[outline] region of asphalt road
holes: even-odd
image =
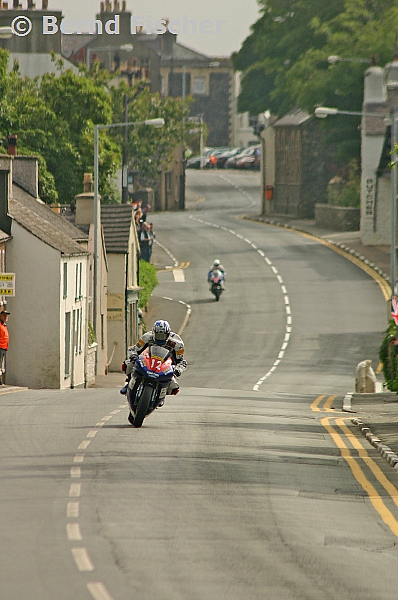
[[[190,367],[181,378],[182,389],[136,431],[127,424],[125,403],[116,388],[63,391],[28,391],[0,395],[0,600],[155,600],[261,600],[395,599],[398,582],[398,496],[396,475],[370,446],[359,440],[342,410],[344,394],[353,390],[355,364],[366,357],[375,360],[385,326],[385,303],[377,284],[357,267],[313,239],[285,230],[244,220],[239,215],[258,214],[259,175],[212,171],[187,173],[192,193],[185,212],[152,216],[158,239],[185,268],[160,272],[158,294],[187,303],[193,310],[183,335]],[[217,304],[209,293],[205,274],[214,258],[220,258],[227,271],[226,291]]]

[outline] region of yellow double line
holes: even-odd
[[[333,411],[332,404],[336,397],[336,395],[329,396],[324,403],[322,407],[319,406],[322,401],[325,397],[325,395],[319,395],[310,406],[312,411],[317,412],[326,412]]]
[[[341,431],[349,441],[351,445],[358,453],[358,457],[352,456],[349,448],[346,444],[343,439],[330,422],[333,417],[323,417],[321,421],[322,426],[327,430],[339,450],[342,456],[350,468],[356,480],[361,486],[367,494],[371,503],[380,516],[383,521],[390,529],[394,535],[398,536],[398,521],[386,505],[376,489],[366,476],[359,464],[358,459],[362,460],[366,466],[372,473],[376,479],[386,491],[396,506],[398,507],[398,491],[392,483],[387,478],[372,458],[370,458],[367,452],[361,443],[345,424],[344,418],[335,418],[335,425],[339,427]]]
[[[383,521],[398,538],[398,521],[391,512],[374,486],[369,480],[360,466],[359,461],[362,460],[364,464],[371,472],[375,478],[386,491],[396,506],[398,507],[398,491],[394,485],[390,482],[376,463],[368,454],[366,450],[359,440],[346,425],[344,418],[328,416],[321,419],[320,423],[330,435],[332,439],[350,468],[356,480],[367,494],[371,503]],[[320,395],[311,403],[310,407],[313,412],[322,412],[333,411],[332,404],[336,396],[329,396],[321,406],[321,403],[327,395]],[[357,452],[358,456],[352,456],[350,449],[336,428],[337,426],[342,432],[354,450]]]

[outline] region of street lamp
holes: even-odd
[[[339,114],[357,116],[365,116],[383,118],[386,124],[391,124],[391,190],[391,240],[390,263],[390,283],[392,296],[395,295],[396,265],[396,239],[397,217],[397,201],[396,197],[397,185],[397,176],[396,165],[397,157],[395,148],[398,141],[397,136],[397,112],[395,107],[391,107],[389,115],[369,112],[344,111],[328,107],[317,107],[315,110],[315,116],[319,118],[325,118],[330,115],[334,115]]]
[[[99,211],[100,207],[98,182],[99,174],[99,130],[132,126],[146,125],[158,128],[163,127],[165,123],[164,118],[155,118],[137,122],[129,122],[109,124],[102,124],[94,125],[94,270],[93,311],[94,311],[93,320],[94,330],[97,336],[98,330],[97,315],[98,299],[99,301],[98,286],[99,281],[98,274],[99,244]]]

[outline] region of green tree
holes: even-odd
[[[130,89],[123,83],[117,88],[113,88],[114,106],[114,116],[115,122],[124,122],[125,118],[124,110],[126,94],[128,101],[128,122],[141,122],[149,119],[164,118],[165,124],[161,129],[145,125],[135,126],[130,126],[128,130],[128,154],[131,168],[139,172],[141,177],[147,180],[155,180],[164,164],[170,160],[174,149],[184,138],[184,132],[188,132],[193,125],[187,122],[184,127],[184,116],[188,114],[188,109],[191,98],[184,99],[180,98],[163,97],[157,93],[151,93],[149,89],[138,84]],[[118,140],[120,147],[124,142],[124,134],[123,127],[113,131],[114,140]]]
[[[11,72],[7,71],[8,53],[0,49],[0,91],[2,98],[0,109],[0,145],[5,152],[7,136],[12,133],[18,135],[19,153],[39,155],[39,183],[41,196],[44,201],[50,203],[58,199],[62,203],[68,203],[81,191],[84,172],[93,172],[94,136],[94,124],[124,123],[124,93],[129,95],[129,121],[139,121],[160,117],[165,118],[165,125],[161,130],[145,126],[129,129],[129,151],[134,168],[144,177],[155,179],[163,164],[169,160],[174,148],[183,138],[183,118],[187,111],[189,100],[163,98],[158,94],[151,94],[147,88],[135,99],[136,90],[128,88],[126,83],[117,88],[110,86],[111,75],[95,63],[89,71],[83,65],[78,71],[64,68],[62,60],[55,61],[59,70],[33,79],[21,77],[17,62]],[[99,189],[103,202],[114,202],[119,200],[115,182],[116,171],[120,167],[124,140],[123,128],[99,131]]]
[[[366,65],[353,62],[328,63],[328,56],[339,55],[343,57],[368,59],[377,54],[381,65],[385,65],[397,48],[398,14],[398,0],[336,0],[332,2],[320,2],[316,0],[260,0],[262,15],[252,29],[252,33],[243,44],[241,49],[233,58],[235,69],[243,71],[242,90],[239,101],[239,110],[248,110],[254,114],[269,108],[275,114],[281,116],[293,108],[300,108],[310,113],[319,105],[333,106],[341,110],[361,111],[363,96],[363,82]],[[359,118],[339,116],[335,119],[328,118],[320,126],[325,129],[327,142],[336,144],[336,161],[342,165],[353,159],[358,159],[360,151]]]

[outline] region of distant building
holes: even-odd
[[[51,53],[55,54],[56,59],[62,59],[61,39],[62,35],[59,29],[52,35],[43,35],[43,17],[54,16],[60,24],[62,17],[62,12],[55,10],[49,10],[47,0],[42,0],[42,9],[36,9],[34,4],[29,1],[24,9],[20,0],[13,0],[13,8],[8,8],[12,0],[0,4],[0,26],[10,26],[11,22],[17,17],[24,15],[28,17],[32,24],[32,30],[28,35],[22,36],[13,35],[10,39],[0,39],[0,47],[10,51],[9,70],[13,67],[15,59],[19,64],[19,72],[24,77],[32,77],[41,76],[45,73],[54,73],[59,72],[59,67],[53,59]],[[75,69],[74,65],[67,60],[63,59],[65,63],[63,69]]]
[[[392,197],[390,160],[391,162],[391,124],[387,122],[386,118],[390,113],[390,109],[394,108],[398,113],[398,57],[384,67],[372,66],[365,71],[363,113],[380,114],[380,117],[363,115],[362,120],[361,133],[362,137],[361,146],[361,222],[360,227],[362,245],[391,245],[392,232],[391,221],[391,205]]]
[[[151,92],[160,92],[163,96],[193,96],[193,102],[190,109],[190,116],[202,115],[208,129],[207,146],[226,146],[232,143],[233,135],[233,91],[234,79],[231,58],[208,56],[185,46],[177,42],[177,35],[167,31],[161,35],[153,34],[137,29],[136,33],[131,32],[131,12],[126,10],[126,3],[114,0],[113,4],[107,0],[100,3],[100,11],[95,18],[104,26],[106,22],[115,18],[116,13],[119,18],[119,35],[107,35],[105,44],[103,35],[62,35],[62,51],[64,56],[75,63],[85,63],[90,66],[95,60],[99,60],[102,66],[111,72],[119,70],[120,76],[125,78],[132,84],[142,80],[150,81]]]
[[[322,143],[323,137],[317,122],[314,117],[301,110],[293,110],[262,132],[262,137],[265,141],[265,185],[273,185],[273,213],[283,214],[299,218],[314,218],[315,203],[327,203],[327,187],[330,177],[330,173],[326,167],[327,163],[327,150]]]

